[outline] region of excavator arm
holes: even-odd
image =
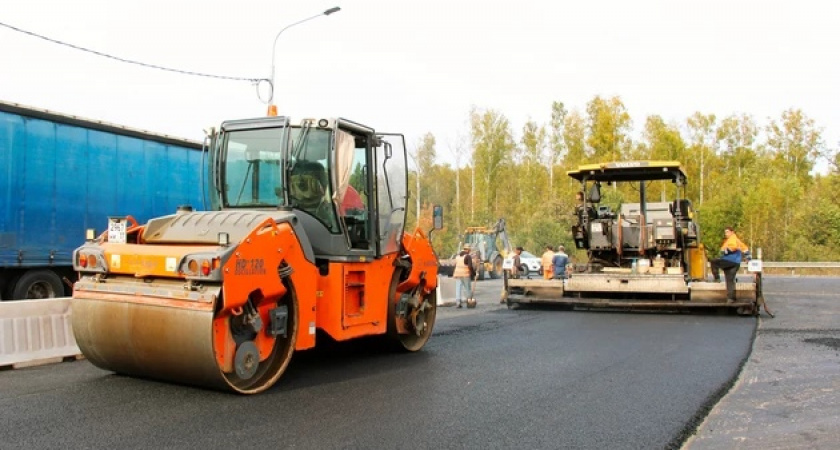
[[[503,257],[507,257],[514,251],[508,237],[506,230],[506,224],[504,218],[500,218],[495,227],[496,231],[497,238],[501,243],[501,251]]]

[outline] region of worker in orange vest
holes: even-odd
[[[464,244],[460,253],[456,256],[453,277],[456,281],[456,308],[462,308],[462,298],[467,302],[474,302],[471,282],[474,278],[475,274],[470,253],[470,245]],[[466,293],[466,297],[461,296],[464,291]]]
[[[541,257],[541,264],[543,272],[543,278],[550,281],[553,277],[552,261],[555,254],[551,245],[547,245],[545,251]]]
[[[720,281],[720,270],[723,269],[726,283],[727,295],[727,303],[734,303],[736,298],[735,295],[735,285],[737,272],[744,258],[750,259],[749,247],[740,240],[732,227],[726,227],[724,231],[725,237],[724,241],[721,247],[721,257],[710,261],[711,269],[715,283]]]

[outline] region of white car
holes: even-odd
[[[521,277],[529,277],[538,274],[542,275],[541,259],[530,252],[524,251],[520,254],[520,260],[522,268]],[[508,257],[506,262],[509,263],[504,265],[508,267],[512,266],[512,257]]]
[[[536,274],[542,274],[541,258],[536,256],[528,251],[523,251],[520,255],[520,260],[523,265],[527,266],[528,271],[526,274],[523,269],[523,276],[528,276]]]

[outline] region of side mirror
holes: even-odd
[[[433,210],[433,225],[432,229],[428,233],[428,237],[431,243],[432,233],[436,230],[443,229],[443,207],[440,205],[434,205]],[[460,249],[460,243],[459,246]]]

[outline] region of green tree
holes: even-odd
[[[815,127],[815,122],[796,108],[783,112],[780,122],[773,121],[767,126],[768,138],[767,145],[771,151],[775,153],[777,161],[784,172],[794,175],[802,181],[808,180],[817,158],[823,156],[824,148],[821,135],[822,130]]]
[[[564,131],[565,123],[568,112],[562,102],[552,102],[551,117],[549,125],[549,145],[546,154],[546,166],[548,170],[549,178],[549,182],[548,191],[553,194],[555,190],[555,167],[564,157],[566,150],[566,146],[564,136]]]
[[[435,148],[436,142],[434,135],[429,132],[423,136],[415,147],[413,151],[409,152],[409,156],[414,164],[415,169],[410,176],[410,182],[412,182],[410,190],[410,198],[414,197],[415,203],[408,207],[409,224],[413,218],[415,223],[419,224],[420,218],[417,212],[421,211],[421,206],[423,202],[428,202],[437,185],[429,177],[434,170],[435,166],[436,152]]]
[[[482,222],[489,222],[500,214],[495,205],[498,193],[502,187],[497,181],[498,177],[502,174],[504,167],[512,162],[512,155],[515,145],[510,128],[509,120],[502,114],[492,110],[480,111],[474,109],[471,113],[471,132],[473,148],[473,158],[476,175],[475,180],[477,213],[475,219]]]
[[[740,179],[757,161],[757,154],[756,141],[758,133],[758,128],[752,118],[747,115],[732,115],[723,119],[717,130],[717,139],[720,144],[721,155],[724,160],[724,164],[727,169],[734,169]]]
[[[523,128],[520,146],[514,152],[514,158],[515,166],[507,169],[505,177],[499,183],[509,188],[500,191],[498,205],[500,214],[505,216],[509,229],[519,229],[530,226],[527,219],[541,212],[550,200],[550,173],[543,165],[543,158],[546,152],[547,134],[545,127],[539,125],[533,121],[528,121]]]
[[[730,115],[719,121],[715,115],[696,113],[684,120],[682,130],[655,114],[647,118],[638,144],[629,139],[630,118],[618,98],[604,99],[596,97],[587,105],[586,116],[575,110],[567,111],[564,103],[553,102],[551,120],[543,126],[530,119],[516,138],[506,117],[500,111],[472,109],[469,118],[470,142],[463,138],[451,151],[456,162],[455,166],[436,164],[435,139],[430,133],[420,140],[412,155],[415,165],[410,177],[411,197],[410,216],[423,226],[430,205],[439,204],[445,206],[445,229],[434,233],[434,247],[441,255],[451,256],[465,226],[490,225],[501,217],[506,218],[511,241],[538,253],[545,244],[572,246],[570,226],[573,221],[574,193],[580,185],[563,173],[582,164],[632,158],[680,161],[689,178],[687,197],[694,201],[704,243],[716,253],[725,226],[735,226],[743,240],[756,249],[762,247],[765,260],[837,260],[840,256],[840,206],[835,198],[840,186],[840,158],[836,150],[825,150],[819,127],[800,110],[785,111],[779,120],[759,124],[749,115]],[[613,206],[638,193],[612,188],[602,191],[602,204]],[[830,172],[826,175],[812,174],[818,158],[826,158]],[[660,183],[648,184],[649,201],[660,191]]]
[[[567,149],[563,162],[564,166],[567,170],[578,166],[590,159],[591,155],[587,150],[586,145],[586,122],[582,115],[577,111],[573,111],[566,115],[564,122],[563,139]]]
[[[638,154],[639,159],[662,160],[673,160],[682,162],[682,158],[686,157],[686,145],[677,127],[666,124],[660,116],[654,115],[647,118],[645,125],[643,136],[643,144],[639,148],[644,150]]]
[[[606,100],[597,95],[587,106],[587,128],[589,133],[586,142],[593,151],[593,158],[599,161],[619,161],[624,159],[624,155],[628,154],[631,147],[631,142],[628,135],[632,124],[630,116],[619,97],[613,97]]]
[[[688,143],[688,154],[696,155],[695,159],[682,162],[689,168],[694,168],[694,170],[689,170],[689,175],[692,179],[699,180],[696,197],[698,200],[698,204],[702,205],[705,200],[705,184],[706,178],[709,172],[710,159],[714,156],[716,144],[716,116],[713,114],[705,115],[697,112],[687,119],[688,132],[689,136]]]

